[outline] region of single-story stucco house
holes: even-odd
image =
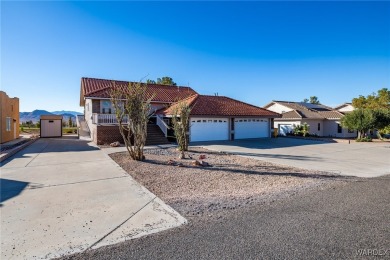
[[[171,107],[176,105],[180,101],[185,101],[192,107],[190,121],[190,141],[207,141],[270,137],[274,118],[279,117],[279,114],[260,107],[254,106],[231,98],[220,96],[209,96],[201,95],[189,87],[152,84],[148,84],[144,83],[146,87],[146,95],[148,99],[151,98],[151,110],[152,116],[148,128],[147,144],[157,144],[167,142],[167,138],[170,130],[172,111]],[[78,117],[79,125],[85,125],[88,130],[88,134],[93,141],[98,144],[105,144],[117,141],[123,141],[119,131],[117,122],[113,107],[110,100],[110,91],[113,86],[113,80],[90,78],[83,77],[81,80],[80,93],[80,106],[84,107],[84,116]],[[127,81],[115,81],[115,87],[126,87],[130,83]]]
[[[277,113],[258,107],[230,98],[222,96],[211,96],[195,94],[181,101],[187,103],[191,109],[190,118],[190,141],[202,141],[229,140],[257,138],[271,137],[271,130],[273,126],[273,118],[280,116]],[[158,116],[162,115],[165,121],[170,119],[177,103],[165,109],[156,112]]]
[[[263,107],[267,109],[282,115],[280,118],[275,118],[274,123],[274,128],[278,130],[279,135],[285,135],[293,130],[295,126],[307,123],[310,127],[309,134],[324,137],[352,138],[357,136],[356,131],[343,128],[340,123],[341,119],[347,111],[343,111],[343,109],[350,109],[349,106],[340,106],[341,111],[321,104],[314,104],[302,102],[280,101],[273,101]]]

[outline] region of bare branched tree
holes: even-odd
[[[172,121],[176,139],[178,144],[178,148],[181,152],[179,158],[181,159],[185,158],[185,151],[188,151],[189,137],[189,132],[190,124],[189,126],[191,109],[189,106],[186,102],[179,102],[175,107],[174,105],[172,116]]]
[[[128,86],[125,87],[117,85],[113,80],[110,92],[111,101],[113,105],[119,126],[119,130],[123,138],[126,147],[129,154],[132,159],[141,161],[145,159],[143,152],[147,136],[147,126],[150,116],[150,103],[151,99],[147,99],[146,92],[146,85],[139,82],[129,82]]]

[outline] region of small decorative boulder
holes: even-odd
[[[176,162],[175,161],[170,159],[167,163],[169,165],[176,165]]]
[[[209,163],[205,161],[202,161],[200,162],[201,166],[206,167],[210,166],[210,164]]]
[[[120,145],[121,144],[117,141],[112,143],[109,145],[112,147],[119,147]]]
[[[199,160],[201,160],[206,159],[206,155],[203,155],[203,154],[199,156]]]
[[[194,166],[201,166],[201,163],[199,161],[195,160],[196,161],[192,161],[191,165]]]

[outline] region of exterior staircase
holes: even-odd
[[[168,140],[164,135],[158,126],[152,123],[149,123],[147,126],[147,132],[146,145],[153,145],[170,144],[170,142],[168,142]]]

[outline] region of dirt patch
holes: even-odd
[[[327,184],[344,183],[349,179],[334,174],[277,165],[267,162],[234,155],[214,152],[201,148],[193,148],[185,155],[189,158],[180,160],[178,151],[174,148],[154,149],[145,150],[146,160],[142,162],[130,160],[127,153],[120,153],[110,154],[111,158],[115,161],[136,180],[185,216],[193,216],[217,213],[224,210],[231,210],[256,204],[270,202],[293,195],[303,190],[323,187]],[[199,166],[195,161],[202,163],[209,166]]]

